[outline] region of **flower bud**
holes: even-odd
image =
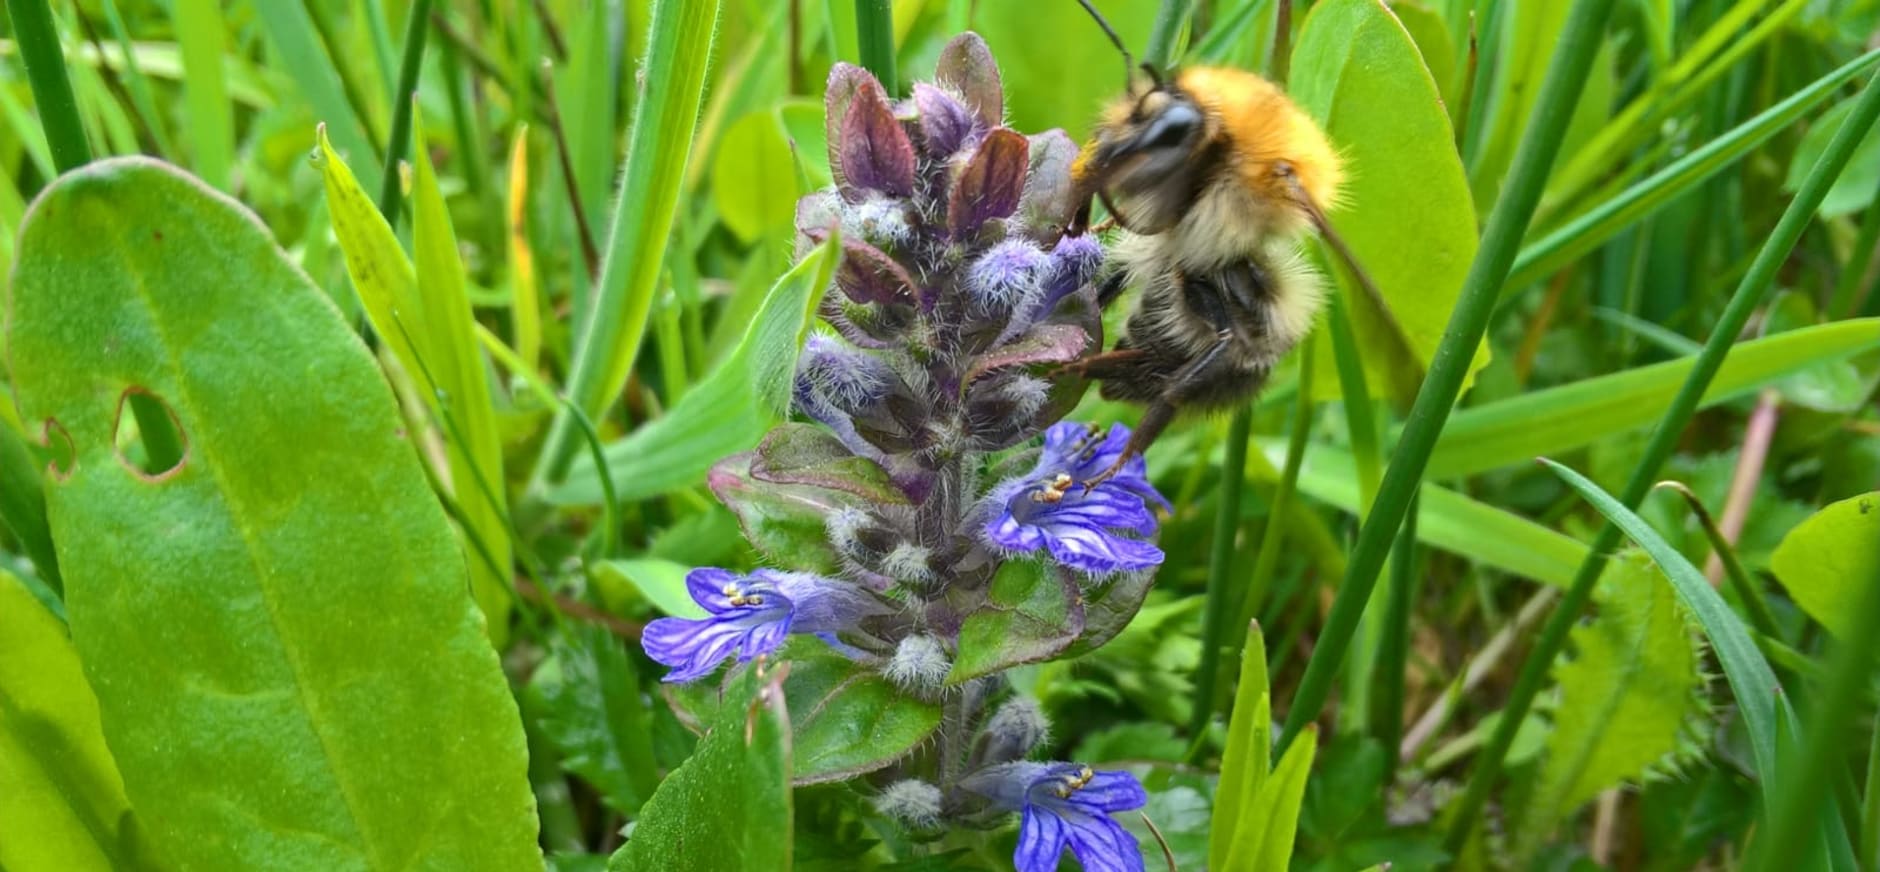
[[[1014,696],[1003,704],[986,723],[981,732],[972,756],[973,766],[987,766],[1022,760],[1045,743],[1049,737],[1049,722],[1038,703],[1030,697]]]
[[[913,232],[907,219],[905,207],[901,202],[881,196],[872,196],[859,203],[850,205],[841,211],[840,220],[843,234],[848,238],[862,240],[879,249],[894,249],[907,243]]]
[[[1042,288],[1042,282],[1052,264],[1050,256],[1027,241],[1015,238],[1006,240],[991,247],[970,266],[964,283],[973,311],[985,315],[1002,316],[1015,311],[1023,311],[1036,302]]]
[[[906,637],[899,643],[894,654],[884,668],[884,675],[902,689],[923,694],[940,690],[951,668],[951,661],[940,641],[930,635],[919,634]]]
[[[926,830],[938,827],[942,804],[942,794],[937,786],[913,778],[889,784],[874,800],[874,806],[878,812],[912,830]]]

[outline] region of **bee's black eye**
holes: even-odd
[[[1201,115],[1195,106],[1185,102],[1177,102],[1170,105],[1151,122],[1140,141],[1148,148],[1162,148],[1182,145],[1201,124]]]

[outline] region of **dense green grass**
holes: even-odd
[[[0,267],[9,277],[0,448],[0,865],[12,870],[161,867],[214,856],[232,826],[214,803],[152,813],[152,799],[226,788],[213,773],[173,772],[147,744],[172,728],[178,746],[264,722],[309,782],[380,785],[393,799],[325,807],[252,801],[256,839],[351,832],[272,862],[395,864],[397,851],[427,852],[420,821],[370,815],[472,790],[490,825],[436,842],[496,868],[531,825],[555,869],[597,869],[634,832],[627,868],[1010,868],[1012,826],[911,834],[874,810],[884,787],[972,744],[960,689],[918,700],[828,654],[788,648],[789,667],[739,672],[717,700],[666,684],[638,641],[649,620],[692,613],[687,570],[766,566],[767,540],[718,500],[752,483],[712,469],[790,418],[789,371],[843,250],[799,238],[798,199],[836,182],[823,86],[838,61],[865,66],[898,98],[933,78],[950,38],[975,30],[998,60],[1008,126],[1082,139],[1120,83],[1116,51],[1074,0],[80,0],[9,0],[0,33]],[[1143,815],[1119,815],[1155,869],[1165,850],[1181,868],[1490,869],[1880,869],[1880,749],[1872,636],[1880,617],[1880,65],[1877,0],[1096,0],[1140,59],[1238,66],[1278,78],[1334,138],[1352,178],[1331,219],[1377,281],[1373,297],[1342,271],[1318,328],[1238,414],[1180,422],[1148,454],[1149,476],[1168,499],[1153,590],[1113,641],[1068,659],[992,659],[988,686],[1037,700],[1054,728],[1033,757],[1130,770],[1150,793]],[[285,253],[267,257],[246,223],[216,240],[123,241],[171,216],[219,229],[237,214],[219,197],[146,164],[94,162],[135,153],[164,160],[253,211]],[[359,699],[305,676],[359,655],[361,673],[468,688],[432,709],[393,690]],[[276,722],[214,706],[271,692],[270,657],[297,667],[309,714]],[[97,480],[120,471],[219,471],[183,511],[148,479]],[[349,457],[387,458],[383,480],[350,490],[316,473]],[[196,641],[176,662],[239,650],[217,686],[153,653]],[[304,480],[308,504],[349,507],[311,520],[256,497]],[[1131,423],[1141,411],[1088,392],[1068,420]],[[1011,601],[1001,574],[992,609],[1049,625],[1036,584]],[[246,542],[252,558],[193,588],[194,560]],[[144,352],[182,361],[147,393],[122,391]],[[367,554],[396,555],[404,532],[428,567],[379,579]],[[83,223],[101,192],[134,191],[106,231]],[[246,309],[226,287],[250,282],[287,316]],[[461,637],[480,606],[513,706],[481,641]],[[493,776],[425,740],[459,733]],[[1104,600],[1079,591],[1076,638]],[[295,579],[349,593],[301,601]],[[536,812],[516,808],[524,759]],[[270,434],[265,450],[242,449],[233,434]],[[332,564],[330,579],[270,569]],[[372,758],[372,730],[403,763]],[[1104,316],[1114,338],[1132,296]]]

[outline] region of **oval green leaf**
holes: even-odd
[[[1865,589],[1880,582],[1880,490],[1832,503],[1790,531],[1774,551],[1771,560],[1772,568],[1798,607],[1836,636],[1846,638],[1856,619]]]
[[[9,344],[21,414],[69,434],[75,458],[47,487],[48,510],[66,588],[73,638],[95,692],[129,797],[161,851],[184,867],[517,869],[541,866],[520,719],[468,588],[464,559],[402,426],[390,391],[364,348],[333,308],[244,208],[166,165],[136,157],[95,162],[47,187],[27,218],[10,298]],[[153,476],[115,456],[113,430],[121,398],[135,388],[164,399],[188,445],[179,466]]]
[[[1353,327],[1364,356],[1367,379],[1381,395],[1407,399],[1414,394],[1441,338],[1475,252],[1477,233],[1474,205],[1439,90],[1408,31],[1379,0],[1330,0],[1315,5],[1303,26],[1291,68],[1292,95],[1303,109],[1321,122],[1346,163],[1347,177],[1340,204],[1331,204],[1329,219],[1375,282],[1383,300],[1374,300],[1347,283]],[[1333,377],[1330,343],[1321,343],[1319,386],[1330,396],[1339,382]],[[1485,342],[1472,360],[1471,375],[1489,361]]]

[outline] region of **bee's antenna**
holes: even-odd
[[[1131,54],[1118,34],[1089,0],[1077,0],[1080,4],[1095,21],[1121,53],[1125,62],[1125,89],[1136,66]],[[1145,63],[1143,67],[1159,87],[1161,81],[1159,74]]]

